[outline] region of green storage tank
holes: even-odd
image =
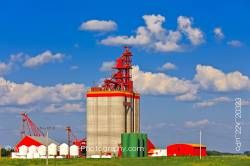
[[[139,157],[144,157],[144,143],[142,134],[139,134],[139,144],[140,142],[139,147]]]
[[[122,156],[125,157],[146,157],[147,155],[147,134],[141,133],[123,133],[122,135],[121,133],[121,138],[122,152]]]
[[[136,133],[131,133],[129,136],[129,155],[127,156],[132,157],[138,157],[138,134]]]
[[[122,151],[122,156],[124,157],[128,157],[128,150],[127,150],[129,146],[129,134],[128,133],[124,133],[121,135],[121,139]]]
[[[144,147],[143,155],[144,153],[144,155],[142,156],[147,157],[147,134],[142,134],[143,141]]]

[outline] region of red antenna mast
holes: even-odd
[[[22,128],[21,135],[22,139],[25,135],[33,136],[37,136],[41,137],[42,136],[44,137],[45,135],[36,125],[28,116],[27,113],[21,113],[22,119]]]
[[[111,77],[111,78],[104,80],[104,82],[102,86],[105,90],[120,90],[133,92],[133,84],[131,72],[132,66],[132,59],[131,61],[132,54],[128,46],[125,46],[124,49],[125,49],[121,56],[117,59],[113,69],[117,70],[116,71]]]

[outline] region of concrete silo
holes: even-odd
[[[118,145],[121,144],[121,133],[127,133],[140,132],[140,95],[134,91],[133,87],[132,74],[131,72],[132,68],[131,60],[132,54],[127,46],[125,50],[121,56],[117,59],[115,64],[113,68],[114,72],[110,78],[105,80],[101,86],[97,87],[93,87],[89,89],[86,96],[87,98],[87,154],[88,158],[92,155],[113,154],[117,155],[118,151]]]

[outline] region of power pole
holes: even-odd
[[[201,143],[202,131],[200,129],[200,161],[202,156],[201,153]]]
[[[45,130],[46,136],[46,165],[48,165],[48,151],[49,137],[49,130],[54,130],[55,128],[56,127],[52,127],[48,126],[50,127],[42,127],[44,128],[40,127],[40,129]]]
[[[72,131],[70,126],[67,126],[66,129],[67,135],[68,149],[68,158],[70,158],[70,147],[71,139],[70,141],[71,131]]]

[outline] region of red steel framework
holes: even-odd
[[[131,61],[132,54],[128,46],[125,46],[124,49],[125,49],[121,56],[117,59],[116,58],[116,62],[113,68],[114,70],[115,68],[116,72],[112,74],[111,78],[105,79],[103,84],[102,87],[103,90],[110,90],[115,91],[113,90],[126,91],[133,92],[133,84],[131,72],[132,66],[132,59]]]
[[[37,136],[41,137],[42,135],[44,138],[45,134],[41,131],[41,129],[37,127],[37,125],[31,120],[27,114],[28,113],[21,113],[22,119],[22,123],[21,138],[23,138],[27,135],[32,136]]]

